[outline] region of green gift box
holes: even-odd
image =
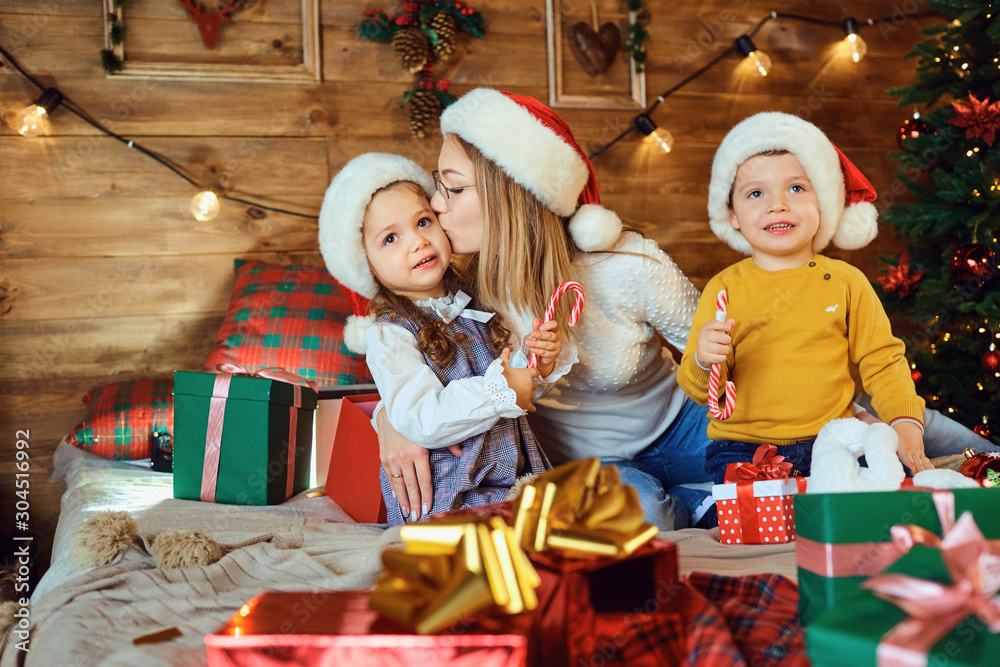
[[[901,554],[892,548],[890,530],[895,525],[913,524],[942,535],[941,522],[931,491],[894,491],[890,492],[827,494],[801,494],[796,497],[796,550],[798,566],[799,608],[801,623],[808,625],[821,614],[857,594],[863,581],[872,575],[880,573]],[[987,539],[1000,539],[1000,519],[995,512],[1000,500],[1000,490],[982,488],[939,492],[953,496],[955,518],[965,511],[972,511]]]
[[[176,371],[174,375],[174,417],[173,490],[175,498],[244,505],[277,505],[309,487],[313,415],[317,405],[317,394],[313,389],[266,377]],[[210,413],[214,411],[221,422],[221,435],[216,425],[210,438]],[[288,444],[294,433],[294,449],[290,457]],[[295,407],[297,394],[300,407]]]
[[[908,618],[907,614],[892,602],[881,599],[871,592],[860,591],[839,600],[837,606],[822,613],[809,624],[806,630],[807,654],[815,667],[860,667],[878,665],[879,645],[898,624]],[[975,614],[969,614],[951,628],[941,627],[940,632],[948,632],[926,652],[928,665],[947,665],[951,667],[967,667],[998,664],[1000,653],[1000,635],[993,634]],[[916,545],[887,569],[886,573],[898,573],[949,585],[952,581],[939,549]],[[932,626],[941,624],[938,617],[930,621]]]

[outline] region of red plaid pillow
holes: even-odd
[[[88,409],[87,415],[71,432],[68,437],[69,443],[98,456],[117,459],[138,459],[151,458],[152,434],[154,429],[173,433],[173,420],[172,379],[140,380],[108,384],[86,394],[83,400]]]
[[[325,386],[372,382],[365,360],[347,350],[343,342],[343,329],[346,318],[352,314],[350,301],[324,266],[284,266],[255,261],[237,261],[236,278],[229,309],[218,336],[217,347],[209,356],[205,368],[210,371],[216,364],[233,363],[254,370],[270,367],[280,367]]]

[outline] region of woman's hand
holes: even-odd
[[[501,354],[502,368],[502,373],[510,389],[514,390],[516,397],[516,403],[518,407],[532,413],[535,409],[531,402],[536,388],[535,378],[539,377],[539,370],[535,368],[516,368],[509,366],[510,349],[505,347]]]
[[[414,521],[422,516],[426,516],[433,505],[433,487],[429,461],[429,451],[399,434],[386,417],[386,411],[382,408],[376,416],[381,464],[386,473],[391,488],[400,506],[404,518]],[[461,448],[458,444],[447,448],[456,456],[461,456]]]
[[[557,321],[551,320],[543,324],[537,317],[532,322],[532,332],[527,336],[526,344],[531,352],[537,356],[537,367],[540,377],[546,377],[554,370],[556,361],[562,350],[563,344]]]

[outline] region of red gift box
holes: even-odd
[[[333,500],[349,515],[359,523],[386,523],[386,509],[381,490],[379,472],[381,466],[377,434],[370,422],[379,398],[379,394],[364,394],[343,397],[324,491]]]
[[[275,667],[291,665],[349,665],[353,667],[426,667],[442,665],[457,665],[481,667],[521,667],[525,666],[527,639],[523,634],[491,632],[477,626],[462,626],[447,634],[421,636],[410,633],[402,627],[382,618],[368,607],[369,592],[363,591],[304,591],[288,592],[266,591],[248,602],[216,633],[204,636],[209,667]]]
[[[684,654],[684,629],[680,612],[681,593],[684,587],[678,576],[676,544],[664,540],[654,539],[625,558],[602,557],[586,559],[564,557],[554,551],[528,554],[542,580],[537,592],[539,603],[534,613],[529,643],[530,663],[534,665],[628,665],[632,666],[681,664]]]
[[[805,484],[805,478],[786,478],[757,481],[742,481],[734,483],[714,485],[712,493],[717,505],[721,543],[734,545],[741,544],[771,544],[795,541],[794,497]]]

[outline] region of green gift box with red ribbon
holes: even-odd
[[[1000,663],[1000,542],[985,538],[972,511],[963,512],[956,521],[954,516],[961,492],[934,492],[932,497],[943,538],[929,529],[913,524],[896,524],[890,530],[894,551],[882,553],[881,559],[896,558],[877,575],[863,578],[859,592],[848,595],[810,621],[806,633],[807,652],[815,667],[861,667],[868,664],[883,667],[921,667],[925,665],[992,665]],[[979,512],[983,525],[990,521],[991,514]]]
[[[235,365],[221,364],[217,374],[177,371],[174,375],[174,415],[173,490],[175,498],[244,505],[277,505],[309,487],[313,416],[317,404],[315,386],[300,386],[305,380],[282,369],[266,369],[252,373]]]
[[[881,492],[829,494],[801,494],[796,497],[796,552],[798,571],[800,619],[806,626],[822,614],[856,595],[867,578],[880,573],[906,553],[906,544],[893,539],[892,528],[898,525],[915,525],[940,536],[943,532],[941,515],[948,522],[965,511],[971,511],[987,539],[1000,539],[1000,516],[996,509],[1000,503],[1000,489],[965,489],[950,491],[917,490]]]

